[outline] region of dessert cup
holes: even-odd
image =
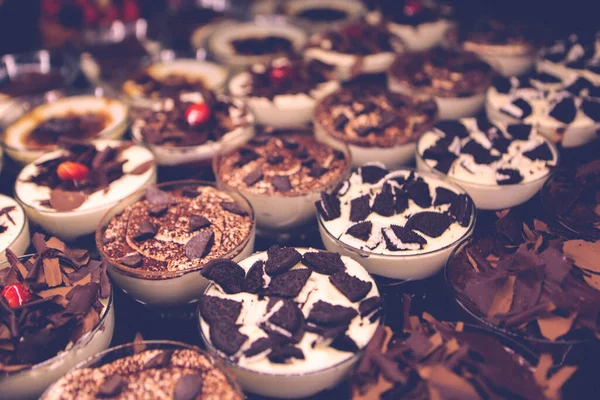
[[[317,138],[316,142],[327,146],[342,153],[346,161],[346,165],[336,178],[325,184],[320,184],[305,193],[288,193],[276,191],[263,193],[256,192],[247,187],[241,187],[237,188],[252,205],[256,215],[257,227],[262,231],[283,233],[288,230],[298,228],[314,219],[314,203],[319,197],[320,191],[335,187],[344,178],[351,168],[350,155],[347,146],[342,143],[334,142],[327,138],[321,139]],[[218,188],[232,189],[231,185],[223,179],[221,169],[222,160],[236,150],[236,146],[224,145],[218,155],[213,158],[213,171],[215,175]],[[304,178],[309,174],[305,171]]]
[[[284,14],[296,19],[305,25],[310,27],[311,32],[318,32],[329,28],[333,25],[342,24],[360,18],[366,11],[364,6],[360,1],[354,0],[292,0],[286,2],[283,7]]]
[[[6,228],[0,235],[0,264],[6,261],[5,253],[6,249],[9,249],[18,256],[24,255],[30,243],[30,237],[28,221],[24,210],[15,200],[7,196],[0,194],[0,226]]]
[[[50,206],[41,204],[42,201],[50,199],[53,192],[49,187],[26,181],[40,170],[37,165],[59,158],[65,154],[65,150],[58,150],[44,155],[22,169],[15,184],[15,197],[25,210],[30,220],[41,227],[46,231],[62,239],[71,240],[89,234],[94,233],[99,222],[109,209],[122,202],[132,193],[155,183],[157,174],[152,153],[142,146],[131,146],[123,152],[123,158],[132,157],[132,160],[125,163],[127,172],[118,179],[110,183],[107,191],[100,189],[90,193],[80,206],[70,210],[58,210]],[[100,150],[110,147],[116,148],[123,142],[106,140],[91,142]],[[151,163],[139,176],[132,173],[138,166]]]
[[[243,394],[233,376],[224,367],[220,361],[201,349],[195,346],[180,342],[164,340],[142,340],[144,341],[130,343],[117,346],[98,352],[77,364],[69,373],[84,369],[95,369],[100,368],[115,361],[130,357],[145,351],[169,351],[190,350],[198,353],[204,357],[208,362],[209,366],[217,370],[221,373],[225,381],[232,393],[232,398],[244,399]],[[48,388],[40,398],[42,400],[50,400],[58,398],[63,394],[60,386],[62,379]]]
[[[332,252],[337,252],[360,262],[369,273],[392,279],[415,280],[424,279],[433,275],[441,270],[452,252],[461,240],[471,236],[474,230],[477,211],[472,201],[468,200],[467,205],[471,212],[468,223],[456,239],[452,239],[450,243],[439,248],[415,250],[407,250],[405,255],[400,252],[395,253],[387,250],[371,250],[367,247],[359,248],[339,239],[347,230],[338,228],[335,234],[327,225],[331,222],[326,220],[319,211],[317,215],[320,235],[326,249]],[[424,178],[428,184],[447,189],[459,194],[465,194],[464,190],[450,182],[432,174],[419,172],[414,176]],[[411,169],[400,169],[392,172],[404,176],[414,173]],[[345,225],[352,226],[352,222],[349,222]],[[353,183],[349,182],[351,188]]]
[[[11,158],[22,165],[30,163],[46,152],[55,150],[59,136],[64,137],[69,136],[74,139],[118,139],[122,137],[129,123],[129,108],[119,100],[109,97],[104,97],[102,90],[98,89],[92,94],[79,94],[71,96],[53,92],[46,95],[18,99],[12,102],[1,118],[1,123],[4,130],[2,140],[7,153]],[[88,115],[101,120],[93,122],[89,131],[82,134],[80,126],[73,128],[73,124],[68,127],[72,130],[67,133],[65,128],[57,131],[53,124],[51,129],[46,129],[46,134],[40,133],[40,138],[29,139],[32,132],[48,121],[75,118],[88,118]],[[45,139],[44,135],[51,135]],[[26,142],[32,140],[32,144]]]
[[[149,307],[159,309],[167,309],[196,302],[209,283],[199,272],[203,265],[193,268],[175,271],[150,271],[128,267],[117,260],[110,258],[104,249],[104,234],[111,219],[120,214],[129,206],[141,200],[146,194],[146,189],[134,193],[117,204],[107,212],[100,222],[96,231],[96,244],[102,257],[109,263],[108,273],[117,285],[130,296],[139,302]],[[243,259],[253,253],[255,234],[255,224],[254,211],[251,204],[239,193],[235,191],[225,191],[230,196],[250,215],[252,226],[248,235],[227,254],[222,256],[236,261]],[[164,191],[180,189],[193,185],[214,187],[213,183],[191,180],[159,184],[157,188]]]
[[[0,390],[4,398],[11,399],[28,399],[37,398],[54,382],[78,364],[98,353],[108,348],[112,339],[115,325],[113,293],[111,288],[110,298],[102,301],[104,309],[96,326],[75,343],[70,343],[69,347],[50,359],[39,363],[20,371],[0,373]],[[19,260],[24,261],[33,255],[19,256]],[[0,269],[6,268],[9,264],[5,262],[0,265]]]
[[[528,47],[505,45],[507,46],[478,43],[466,42],[462,44],[464,49],[476,53],[480,57],[491,65],[497,72],[506,77],[523,75],[532,69],[534,65],[536,56],[536,50]]]
[[[235,374],[239,383],[245,391],[268,397],[287,398],[305,398],[337,385],[345,379],[359,360],[365,346],[373,335],[380,322],[378,318],[369,317],[370,313],[363,317],[355,316],[346,332],[354,330],[355,336],[351,341],[360,340],[356,343],[357,349],[338,351],[328,347],[323,349],[319,346],[311,346],[308,341],[319,340],[320,335],[306,331],[298,345],[307,355],[307,359],[313,360],[313,363],[296,362],[292,360],[287,364],[277,364],[264,359],[256,361],[243,360],[235,361],[232,357],[228,357],[212,343],[210,326],[199,311],[199,329],[202,340],[210,352],[219,356]],[[368,299],[379,296],[379,291],[375,283],[359,263],[344,256],[341,260],[352,275],[372,284],[370,291],[364,296]],[[225,295],[216,283],[211,283],[205,291],[205,295],[223,297],[230,299],[241,300],[243,295],[259,296],[255,294],[245,293]],[[239,266],[248,271],[257,260],[267,260],[267,252],[261,252],[253,255],[240,262]],[[332,293],[316,300],[330,300],[345,307],[351,304],[341,293]],[[297,248],[298,252],[302,254],[315,249]],[[356,318],[362,321],[371,319],[368,326],[362,322],[357,323]],[[248,331],[251,340],[256,333]],[[310,351],[315,351],[316,358],[311,357]],[[324,275],[324,279],[329,284],[328,278]],[[313,271],[313,275],[321,275]]]

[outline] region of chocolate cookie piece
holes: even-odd
[[[271,181],[271,183],[276,191],[284,193],[290,191],[292,188],[291,183],[289,177],[285,176],[274,176]]]
[[[329,194],[325,192],[321,192],[321,200],[316,202],[315,204],[318,211],[325,220],[327,221],[339,218],[341,215],[340,205],[341,207],[340,201],[335,194]]]
[[[554,159],[554,156],[548,144],[544,142],[535,148],[529,151],[523,153],[523,155],[527,157],[532,160],[539,160],[550,161]]]
[[[404,212],[409,206],[409,200],[410,196],[409,195],[405,190],[396,188],[394,189],[395,201],[395,209],[396,213],[400,214]]]
[[[238,326],[225,320],[218,320],[210,325],[209,333],[211,342],[215,347],[226,355],[231,356],[238,352],[241,347],[248,338],[248,336],[240,332]]]
[[[497,75],[492,78],[492,84],[494,87],[499,93],[508,94],[512,88],[512,85],[509,79],[505,77],[498,75]]]
[[[492,155],[490,151],[474,140],[470,140],[461,148],[461,153],[468,154],[472,155],[475,163],[479,164],[488,165],[500,159],[502,157],[499,155]]]
[[[374,184],[380,181],[384,176],[388,174],[389,171],[379,166],[375,165],[364,165],[360,167],[360,172],[362,179],[363,183]]]
[[[498,184],[501,185],[516,184],[522,181],[523,177],[519,171],[515,169],[505,168],[501,168],[496,171],[496,179]]]
[[[422,179],[418,179],[413,181],[408,182],[403,186],[409,197],[418,205],[422,208],[427,208],[431,206],[432,202],[429,185]]]
[[[574,121],[577,113],[577,107],[575,103],[575,98],[568,96],[563,98],[553,105],[550,110],[549,115],[558,121],[565,124],[569,124]]]
[[[380,192],[376,195],[374,200],[372,210],[376,213],[380,215],[388,217],[394,215],[395,207],[394,201],[394,197],[392,193],[392,188],[389,183],[385,183],[382,188]]]
[[[382,298],[378,296],[374,296],[366,299],[362,301],[359,305],[359,312],[362,318],[366,316],[377,310],[383,306],[383,302]]]
[[[361,300],[368,294],[372,287],[372,283],[364,281],[348,274],[344,271],[340,271],[329,277],[331,284],[335,287],[351,301],[356,302]]]
[[[136,233],[133,238],[136,241],[144,241],[154,237],[158,231],[158,226],[149,221],[144,221],[139,224]]]
[[[278,363],[282,364],[287,362],[288,359],[292,358],[301,359],[305,358],[303,353],[301,349],[292,345],[288,344],[281,346],[275,346],[271,352],[269,353],[268,358],[272,363]]]
[[[189,223],[189,227],[188,231],[190,232],[194,232],[200,229],[206,228],[207,227],[211,225],[211,223],[206,217],[198,215],[192,215],[190,218]]]
[[[203,319],[209,324],[213,323],[220,320],[224,320],[234,324],[239,316],[242,309],[242,303],[237,301],[219,297],[207,295],[201,295],[199,307],[200,313]]]
[[[243,181],[246,185],[250,187],[255,185],[257,183],[263,179],[263,172],[261,168],[258,168],[253,171],[249,173],[246,177],[244,177]]]
[[[349,219],[353,222],[357,222],[365,220],[371,212],[370,201],[370,197],[367,193],[365,195],[352,199],[350,203],[350,215]]]
[[[354,225],[349,228],[346,233],[360,240],[364,241],[368,241],[371,235],[372,229],[372,221],[364,221],[366,222],[361,222]]]
[[[281,300],[283,304],[281,306],[267,321],[281,328],[290,333],[293,337],[299,330],[303,328],[304,322],[304,316],[298,305],[293,300]]]
[[[445,204],[450,204],[456,198],[457,194],[454,192],[450,190],[443,187],[437,187],[436,190],[436,194],[434,202],[434,206],[437,206]]]
[[[156,205],[151,207],[148,212],[149,215],[153,217],[160,217],[164,215],[167,211],[169,207],[165,204],[159,204],[161,205]]]
[[[218,284],[228,294],[238,293],[242,291],[245,278],[245,270],[236,263],[228,259],[221,258],[213,260],[204,265],[201,271],[201,273],[205,278]]]
[[[529,124],[509,124],[506,129],[512,138],[525,141],[529,139],[531,133],[533,128],[533,126]]]
[[[434,168],[439,171],[447,175],[454,162],[458,157],[454,154],[452,153],[448,153],[447,156],[437,162]]]
[[[465,194],[460,194],[455,197],[452,202],[448,210],[449,213],[461,226],[466,227],[469,225],[471,219],[472,209],[472,202],[470,198]]]
[[[302,259],[302,263],[318,273],[326,275],[331,275],[345,270],[345,266],[341,258],[340,254],[330,252],[321,251],[317,252],[305,252]]]
[[[581,107],[583,112],[590,118],[594,121],[596,122],[600,122],[600,101],[591,100],[583,99]]]
[[[271,339],[267,337],[262,337],[253,342],[248,349],[244,352],[244,356],[249,358],[260,354],[270,350],[273,345],[273,343]]]
[[[517,98],[512,102],[501,107],[499,111],[516,119],[520,119],[522,120],[528,117],[532,112],[532,107],[525,99],[521,98]]]
[[[354,317],[358,315],[357,311],[352,308],[337,305],[333,305],[322,300],[318,300],[313,306],[308,316],[307,321],[312,322],[318,325],[330,326],[343,325],[347,325]]]
[[[312,272],[307,268],[300,269],[296,269],[274,276],[271,280],[265,292],[266,295],[292,299],[297,297],[306,284],[306,283]]]
[[[465,125],[461,122],[457,120],[452,120],[448,121],[441,121],[437,123],[433,129],[435,131],[439,134],[441,134],[446,138],[452,138],[454,137],[465,138],[469,136],[469,133]]]
[[[143,264],[143,259],[141,255],[137,253],[127,255],[118,260],[120,264],[124,265],[130,268],[138,268],[142,266]]]
[[[436,238],[441,236],[449,227],[453,222],[453,218],[446,214],[435,212],[426,211],[424,212],[416,213],[411,216],[406,223],[405,228],[421,232],[428,236]]]
[[[276,245],[267,250],[268,258],[265,265],[265,269],[268,275],[273,276],[288,271],[302,260],[302,256],[296,249],[289,247],[280,247]]]
[[[421,250],[426,243],[427,245],[427,240],[415,232],[410,229],[396,225],[392,225],[388,228],[383,228],[382,233],[383,237],[386,242],[386,248],[391,251],[401,251],[411,249],[406,245],[414,244],[418,244]]]
[[[330,345],[331,347],[340,351],[355,353],[358,352],[359,349],[355,342],[349,336],[344,334],[336,337]]]
[[[191,260],[201,258],[206,256],[210,251],[214,243],[214,232],[211,230],[207,230],[199,233],[194,236],[186,243],[184,247],[185,255]]]
[[[265,286],[264,272],[265,265],[264,261],[258,260],[260,261],[256,261],[248,271],[245,278],[243,287],[243,291],[250,293],[259,294],[264,290]]]

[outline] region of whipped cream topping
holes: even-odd
[[[548,175],[551,167],[557,164],[557,156],[555,148],[548,144],[548,140],[537,133],[534,126],[522,124],[508,125],[492,125],[486,119],[465,118],[460,120],[440,124],[431,131],[425,133],[419,140],[417,151],[427,164],[454,179],[485,185],[496,185],[504,183],[508,176],[518,171],[519,183],[531,182]]]
[[[0,195],[0,252],[3,256],[5,250],[17,239],[25,223],[25,213],[19,204],[13,199],[7,196]]]

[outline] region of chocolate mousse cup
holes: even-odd
[[[334,187],[348,174],[352,162],[346,145],[325,140],[321,141],[303,131],[283,131],[275,134],[265,134],[257,136],[241,147],[235,148],[224,146],[222,151],[213,160],[213,169],[218,187],[239,190],[253,206],[256,214],[257,225],[263,234],[282,233],[298,228],[314,220],[314,203],[319,197],[320,191]]]
[[[162,399],[178,400],[181,393],[195,393],[196,398],[210,398],[228,400],[243,400],[244,396],[233,376],[227,371],[219,360],[197,347],[180,342],[161,340],[154,340],[130,343],[114,347],[96,354],[92,357],[82,362],[47,389],[40,400],[72,400],[84,397],[89,398],[112,397],[154,398],[158,394],[167,396]],[[153,370],[151,374],[142,374],[149,369]],[[120,383],[115,390],[115,382]]]
[[[348,144],[352,158],[353,168],[369,162],[378,161],[393,169],[411,162],[414,158],[416,142],[420,135],[432,127],[436,121],[438,109],[433,99],[414,98],[380,89],[370,89],[363,87],[343,88],[327,96],[319,102],[315,110],[314,125],[315,137],[319,140]]]
[[[388,72],[388,87],[389,91],[415,96],[421,95],[434,98],[438,106],[439,118],[443,120],[454,119],[473,116],[480,112],[484,105],[486,91],[491,85],[494,72],[490,66],[473,53],[442,48],[436,48],[424,53],[415,53],[399,56]]]
[[[161,184],[135,193],[119,203],[104,216],[96,231],[96,244],[102,256],[109,264],[108,272],[116,284],[135,300],[160,313],[174,314],[188,304],[196,302],[209,283],[199,272],[207,262],[218,257],[240,260],[252,254],[254,246],[255,230],[254,212],[249,202],[239,192],[218,190],[212,183],[191,180]]]

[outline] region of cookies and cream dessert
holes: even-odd
[[[23,208],[13,199],[4,195],[0,195],[0,263],[5,261],[5,250],[9,249],[18,256],[25,254],[30,242],[28,223]]]

